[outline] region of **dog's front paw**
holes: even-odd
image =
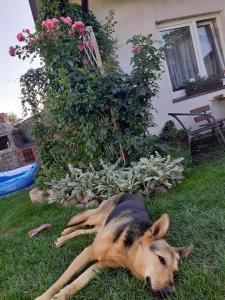
[[[63,236],[69,234],[74,231],[74,230],[69,227],[67,228],[66,228],[61,232],[61,236]]]
[[[67,240],[63,237],[58,238],[55,242],[56,249],[57,248],[59,248],[63,246],[66,241]]]

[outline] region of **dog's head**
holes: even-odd
[[[134,261],[134,274],[141,279],[145,280],[146,284],[153,294],[161,296],[161,295],[166,296],[170,294],[175,290],[174,285],[174,273],[178,271],[178,262],[182,256],[187,256],[192,250],[192,246],[188,247],[173,247],[168,244],[164,239],[167,234],[169,226],[169,216],[165,213],[159,220],[154,223],[150,229],[146,231],[142,238],[140,239],[136,257]]]

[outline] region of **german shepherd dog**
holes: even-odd
[[[47,300],[51,299],[66,300],[83,288],[102,268],[109,267],[120,267],[129,269],[134,276],[142,280],[144,280],[149,290],[156,296],[166,296],[170,294],[175,290],[174,285],[174,272],[178,271],[178,262],[181,257],[188,255],[191,251],[193,247],[172,247],[163,239],[167,234],[169,226],[169,216],[165,214],[153,224],[144,205],[143,201],[137,194],[123,193],[103,201],[99,207],[95,209],[88,210],[75,216],[69,221],[68,226],[62,233],[60,238],[55,241],[56,247],[61,247],[69,240],[75,237],[86,234],[96,234],[94,242],[79,254],[64,273],[46,292],[35,300]],[[90,265],[86,270],[71,283],[65,286],[75,274],[81,271],[86,265]],[[78,229],[85,226],[94,226],[90,229]]]

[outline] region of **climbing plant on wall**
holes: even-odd
[[[113,32],[114,21],[112,11],[108,17],[104,25],[100,24],[91,12],[81,13],[81,7],[77,5],[70,5],[65,1],[56,1],[42,0],[41,3],[36,33],[24,32],[20,33],[22,45],[11,49],[11,56],[17,55],[21,58],[27,58],[39,54],[43,60],[42,77],[39,73],[39,80],[46,76],[46,80],[37,82],[41,85],[43,106],[50,122],[43,122],[39,111],[36,115],[36,122],[34,132],[39,148],[40,154],[44,167],[65,170],[68,163],[79,166],[92,164],[98,166],[100,158],[112,162],[121,157],[126,164],[143,156],[147,156],[154,150],[152,140],[147,131],[154,123],[152,112],[153,108],[151,99],[158,93],[157,81],[161,73],[160,68],[163,55],[161,49],[155,46],[151,36],[136,36],[128,41],[132,46],[131,73],[127,74],[121,71],[115,59],[115,40],[108,34]],[[105,72],[102,74],[93,70],[92,66],[88,64],[83,53],[82,36],[84,27],[88,25],[93,27],[103,61]],[[32,107],[27,91],[32,85],[32,74],[34,80],[38,75],[36,71],[30,71],[21,78],[23,89],[23,103]],[[41,99],[37,92],[36,100]]]

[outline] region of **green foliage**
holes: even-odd
[[[170,120],[166,122],[160,134],[160,139],[161,139],[167,142],[174,142],[175,138],[176,138],[177,130],[175,124],[172,120]]]
[[[69,16],[74,20],[78,20],[83,21],[86,26],[92,26],[98,43],[99,48],[101,51],[102,60],[106,63],[110,62],[113,58],[115,54],[116,49],[117,41],[109,35],[114,32],[113,26],[114,27],[116,23],[114,20],[114,12],[110,11],[106,18],[105,22],[103,25],[98,22],[92,11],[84,12],[81,11],[81,6],[76,4],[69,4],[67,0],[41,0],[40,3],[41,3],[38,18],[36,25],[38,31],[42,31],[41,24],[43,20],[50,18],[58,18],[62,16],[66,17]],[[66,50],[64,46],[63,52],[58,49],[58,53],[59,55],[64,52]],[[76,57],[72,54],[71,59],[73,59]],[[72,49],[72,45],[66,45]],[[45,61],[46,63],[46,57],[44,57]],[[67,27],[65,24],[65,28]]]
[[[100,157],[109,162],[115,162],[121,156],[125,164],[138,160],[144,156],[149,156],[155,149],[159,150],[161,145],[155,147],[154,138],[148,135],[148,129],[154,125],[152,112],[153,108],[151,99],[157,94],[159,88],[157,82],[161,73],[161,61],[163,57],[162,49],[155,46],[150,36],[146,37],[139,35],[132,38],[127,42],[133,45],[133,55],[131,59],[132,70],[129,75],[120,70],[116,62],[116,42],[110,35],[114,30],[115,22],[111,11],[106,18],[105,24],[101,25],[91,12],[82,13],[79,5],[68,5],[67,1],[52,1],[42,0],[39,17],[37,24],[38,31],[34,36],[38,38],[38,42],[34,44],[31,52],[42,57],[45,66],[37,70],[31,70],[21,78],[21,82],[23,95],[22,99],[24,107],[28,107],[35,116],[36,123],[33,130],[38,146],[41,159],[45,168],[52,168],[62,173],[66,170],[69,163],[81,168],[90,164],[98,168]],[[102,75],[85,62],[86,58],[83,52],[78,47],[81,42],[81,36],[74,34],[70,37],[68,24],[61,22],[51,30],[47,32],[40,25],[44,19],[69,15],[75,21],[80,20],[93,27],[101,54],[105,71]],[[44,107],[48,122],[43,121],[43,116],[39,115],[40,107]],[[21,52],[21,57],[29,55],[30,45]],[[21,51],[18,47],[16,51]]]
[[[33,69],[29,69],[25,74],[20,77],[21,95],[21,100],[23,108],[23,111],[25,115],[28,113],[35,115],[39,114],[42,110],[44,106],[45,99],[47,94],[48,78],[46,73],[44,67],[39,67],[41,68]]]
[[[182,129],[177,129],[174,122],[171,120],[170,120],[166,122],[159,136],[159,138],[160,140],[168,143],[174,145],[183,144],[187,139],[187,137],[185,131]]]
[[[83,150],[78,152],[77,161],[86,163],[90,162],[96,165],[100,157],[104,157],[109,161],[116,161],[121,154],[127,161],[136,160],[142,156],[147,149],[151,150],[147,136],[147,129],[154,125],[153,120],[151,99],[158,91],[158,86],[156,81],[159,77],[160,71],[160,64],[162,53],[154,47],[151,39],[139,36],[129,41],[136,45],[142,43],[144,49],[140,53],[136,53],[132,59],[133,69],[129,75],[117,70],[102,74],[98,74],[87,68],[77,68],[76,72],[70,72],[65,76],[64,72],[58,73],[56,78],[57,82],[61,82],[60,89],[54,88],[47,104],[51,111],[52,119],[56,121],[57,126],[72,128],[74,133],[70,138],[70,142],[77,146],[78,150],[80,146]],[[148,151],[145,155],[151,153]]]
[[[200,92],[205,90],[206,89],[210,88],[210,86],[217,84],[221,84],[222,86],[221,77],[220,75],[213,75],[206,78],[205,77],[201,77],[199,76],[190,80],[185,83],[185,87],[187,94],[191,94],[190,93],[199,91]]]
[[[67,174],[65,178],[61,179],[60,181],[54,180],[46,185],[59,192],[62,196],[62,198],[58,200],[69,201],[81,201],[88,198],[97,197],[101,199],[105,199],[121,192],[133,192],[140,191],[146,195],[151,196],[154,192],[155,188],[163,186],[169,189],[183,179],[183,168],[181,164],[183,158],[173,159],[169,156],[164,159],[157,152],[155,156],[151,155],[150,158],[142,158],[137,162],[133,162],[130,167],[122,167],[119,165],[120,161],[118,161],[114,164],[107,164],[100,160],[101,169],[97,172],[91,164],[88,169],[84,170],[73,167],[69,165],[70,174]]]
[[[160,134],[156,139],[159,144],[159,145],[163,145],[169,150],[167,150],[172,156],[173,157],[178,157],[182,156],[184,159],[184,164],[182,164],[186,167],[190,167],[192,164],[192,159],[187,143],[187,137],[186,132],[182,129],[177,129],[174,122],[170,120],[165,123],[165,124]]]

